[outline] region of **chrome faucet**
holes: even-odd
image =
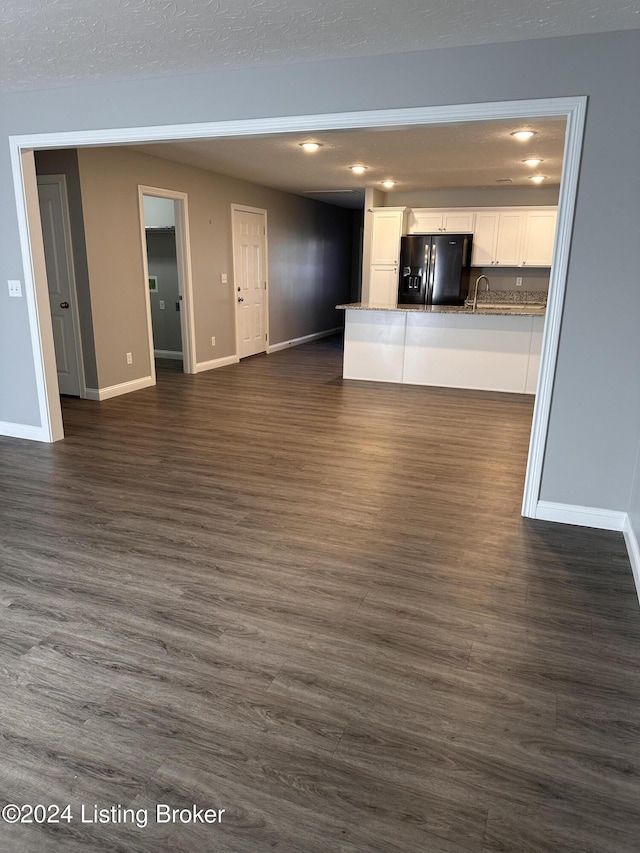
[[[477,303],[478,287],[481,280],[485,278],[486,284],[486,290],[487,294],[490,291],[489,280],[487,276],[483,274],[479,276],[476,280],[475,285],[473,304],[472,310],[475,311],[477,307]]]

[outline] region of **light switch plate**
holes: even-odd
[[[9,296],[12,297],[22,297],[21,281],[19,280],[8,280]]]
[[[159,300],[159,308],[160,310],[164,310],[165,308],[165,301],[163,300]]]

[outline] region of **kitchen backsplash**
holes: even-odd
[[[472,290],[478,276],[484,274],[489,278],[491,291],[523,291],[548,292],[549,286],[549,269],[543,269],[503,268],[489,267],[483,268],[473,267],[470,272],[470,282]],[[522,286],[516,286],[516,277],[522,278]]]

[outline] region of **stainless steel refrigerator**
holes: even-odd
[[[398,298],[398,304],[455,305],[462,304],[468,292],[472,235],[440,234],[438,235],[411,235],[402,238]]]

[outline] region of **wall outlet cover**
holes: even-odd
[[[8,284],[9,294],[10,297],[22,297],[21,280],[8,280]]]
[[[214,346],[216,345],[216,340],[215,336],[212,336],[211,339],[211,345]]]
[[[165,310],[165,301],[163,300],[159,300],[159,309],[161,310]]]
[[[126,359],[128,365],[132,364],[132,353],[128,352],[130,353],[126,353]]]
[[[517,277],[516,280],[516,286],[521,288],[523,280],[522,277]]]
[[[220,275],[222,285],[223,284],[226,284],[228,281],[228,275],[225,273],[221,273],[221,277]]]

